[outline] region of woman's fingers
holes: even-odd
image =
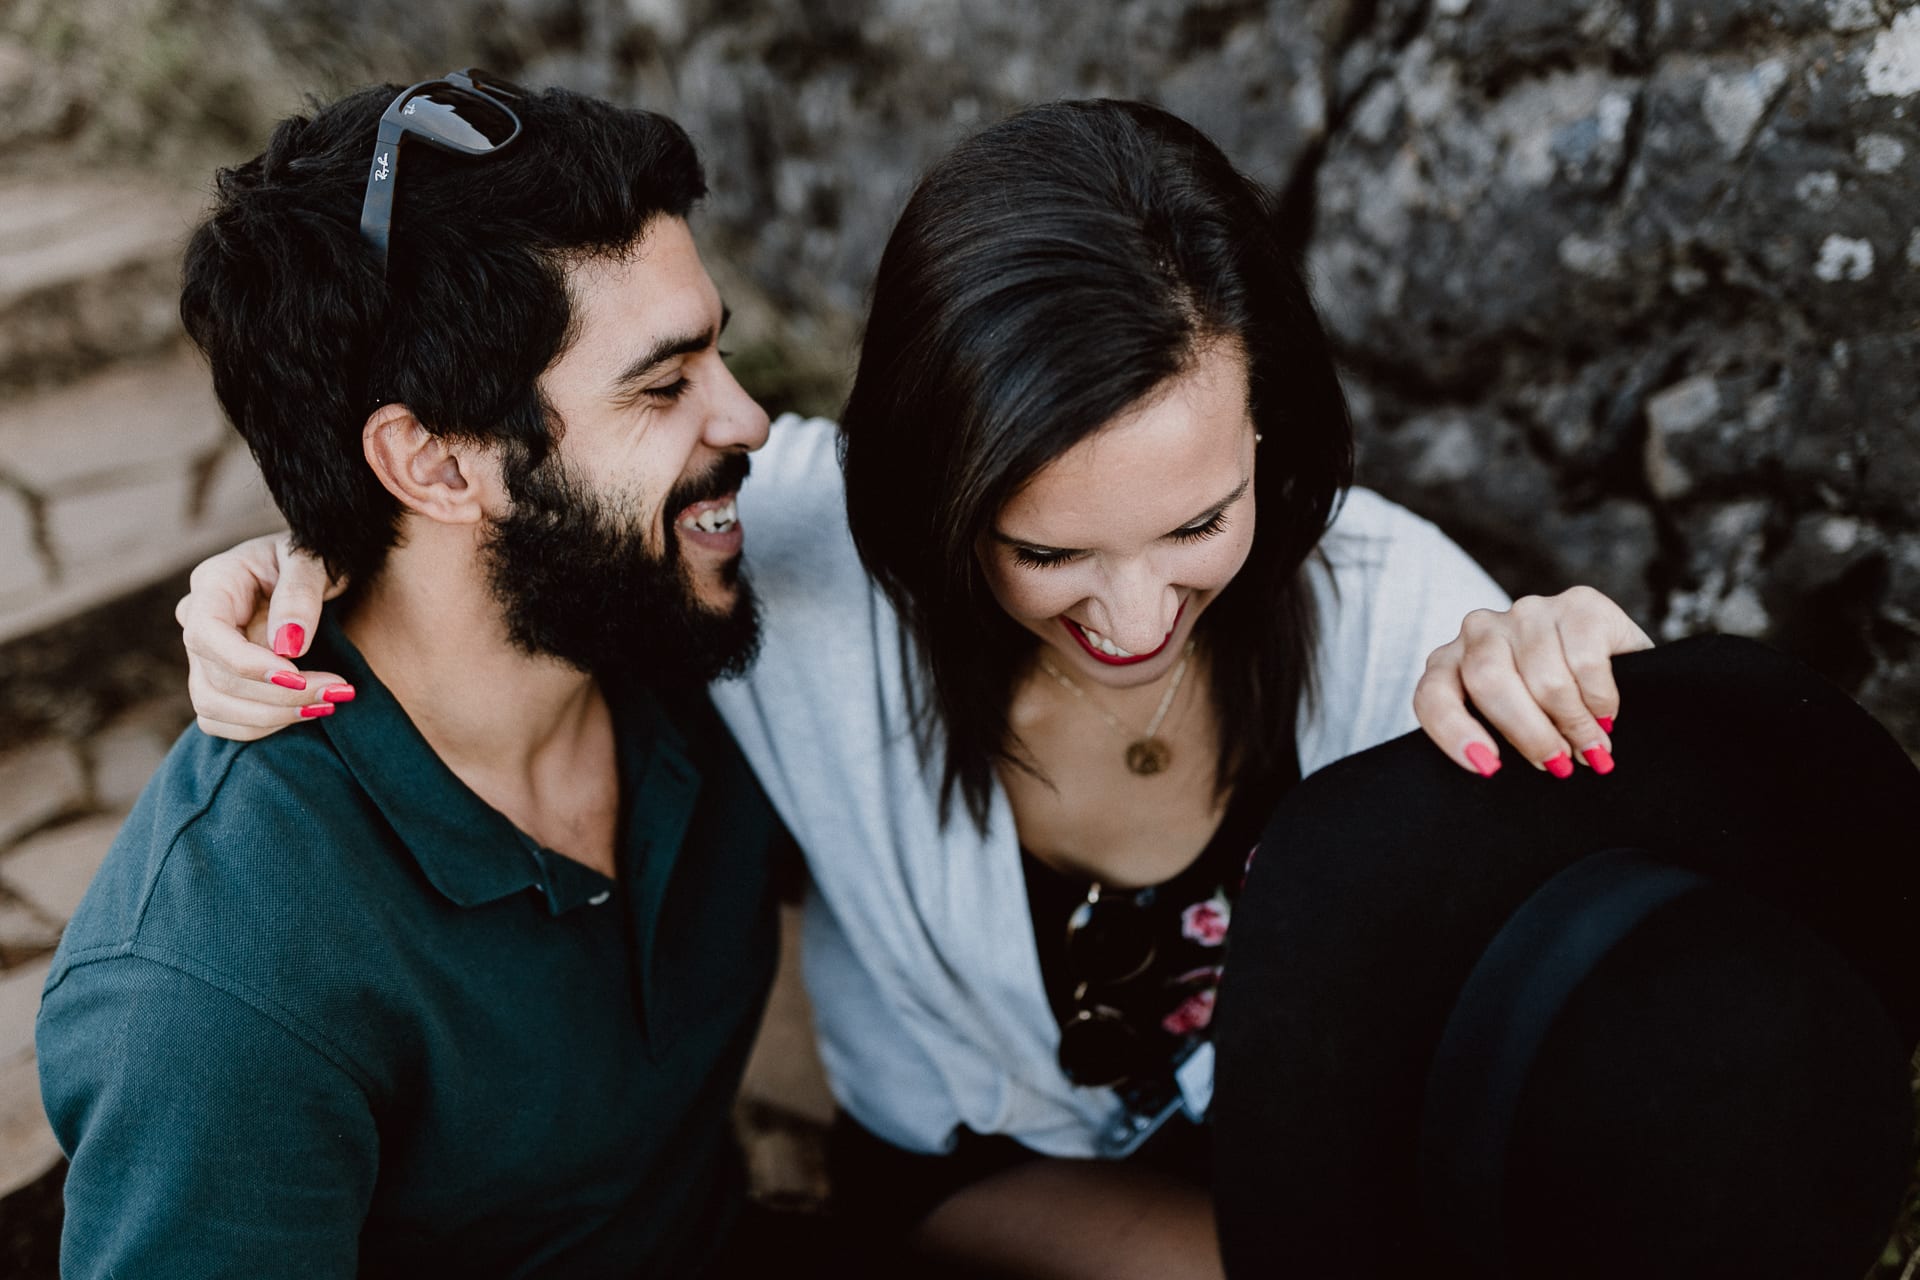
[[[1457,639],[1431,654],[1414,694],[1414,710],[1424,732],[1461,767],[1490,778],[1501,766],[1500,751],[1488,731],[1468,712],[1460,669],[1466,646],[1464,640]]]
[[[1515,638],[1512,650],[1515,666],[1529,697],[1551,722],[1558,737],[1543,764],[1558,777],[1568,774],[1576,759],[1603,773],[1612,771],[1611,742],[1599,718],[1611,721],[1618,709],[1618,695],[1611,676],[1610,659],[1603,638],[1571,616],[1565,596],[1546,601],[1534,596],[1517,602],[1512,610]],[[1571,651],[1560,624],[1566,621],[1575,638]]]
[[[1492,627],[1476,639],[1471,636],[1459,670],[1466,697],[1494,729],[1531,763],[1558,777],[1568,777],[1573,769],[1568,742],[1521,672],[1519,656],[1504,627]]]
[[[302,672],[267,643],[271,629],[268,593],[282,587],[294,615],[307,608],[316,619],[322,598],[337,591],[315,559],[291,551],[284,535],[253,539],[199,564],[192,573],[190,594],[175,607],[189,659],[189,690],[201,728],[219,736],[250,740],[306,719],[323,717],[354,697],[353,688],[331,672]],[[311,626],[300,627],[298,635],[283,624],[281,648],[304,654],[310,639]]]
[[[296,659],[305,653],[317,627],[323,602],[344,588],[345,583],[335,584],[318,558],[292,548],[290,541],[284,534],[276,546],[279,568],[277,581],[271,584],[271,600],[268,610],[266,627],[273,653],[283,658]]]
[[[277,538],[270,536],[251,540],[198,564],[191,575],[189,595],[180,600],[175,611],[190,658],[248,679],[265,680],[270,672],[291,667],[268,649],[249,640],[248,633],[278,576]]]
[[[247,738],[256,737],[318,715],[330,714],[334,705],[320,700],[292,705],[272,703],[226,693],[189,681],[196,716],[203,722],[212,721],[224,726],[247,730]],[[315,704],[328,709],[318,712],[310,710]],[[217,736],[235,737],[239,734],[220,732]]]
[[[1615,655],[1652,647],[1650,639],[1619,607],[1598,591],[1580,586],[1553,598],[1526,597],[1504,612],[1476,611],[1463,622],[1459,638],[1433,653],[1415,695],[1415,710],[1425,731],[1460,765],[1488,776],[1500,767],[1498,743],[1466,710],[1469,703],[1527,759],[1558,777],[1570,777],[1576,759],[1603,774],[1613,769],[1611,733],[1621,700],[1611,667]]]
[[[1578,701],[1585,714],[1575,714],[1571,720],[1555,717],[1580,758],[1601,774],[1613,769],[1611,734],[1620,708],[1620,696],[1613,672],[1614,657],[1654,647],[1644,631],[1610,599],[1592,588],[1575,587],[1550,601],[1558,607],[1554,628],[1561,661],[1578,689]],[[1555,646],[1547,637],[1541,637],[1541,654],[1550,654]],[[1542,657],[1545,665],[1553,663],[1551,657]]]
[[[198,698],[197,680],[211,690],[269,706],[294,707],[321,701],[344,702],[353,700],[353,691],[344,678],[334,673],[299,669],[280,659],[261,679],[237,672],[223,665],[190,656],[190,692]]]
[[[203,715],[196,717],[195,725],[208,735],[225,739],[244,742],[257,740],[276,732],[278,728],[256,728],[224,722]]]

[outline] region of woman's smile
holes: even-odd
[[[1185,610],[1185,601],[1176,615],[1173,627],[1166,632],[1159,645],[1149,652],[1137,654],[1123,650],[1101,632],[1063,615],[1059,621],[1093,659],[1111,666],[1126,666],[1149,661],[1167,651]]]

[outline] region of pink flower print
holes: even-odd
[[[1171,1013],[1164,1018],[1161,1025],[1165,1031],[1174,1036],[1183,1036],[1204,1030],[1210,1025],[1216,1001],[1217,988],[1209,986],[1190,995]]]
[[[1210,900],[1187,907],[1181,917],[1183,936],[1203,946],[1219,946],[1225,941],[1231,912],[1231,907],[1223,891],[1217,891]]]

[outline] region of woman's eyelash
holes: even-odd
[[[1016,545],[1012,550],[1016,564],[1030,568],[1047,568],[1063,564],[1075,558],[1075,552],[1044,552]]]
[[[1226,511],[1221,511],[1203,523],[1198,525],[1176,530],[1171,536],[1181,541],[1198,541],[1207,539],[1217,535],[1223,530],[1227,522]]]
[[[1045,568],[1057,566],[1075,559],[1080,553],[1068,551],[1046,551],[1015,545],[1012,553],[1017,565],[1030,568]],[[1227,522],[1227,514],[1223,510],[1201,524],[1177,530],[1168,536],[1184,542],[1201,541],[1215,536],[1223,530]]]

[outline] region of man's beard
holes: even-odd
[[[736,558],[724,571],[737,596],[730,608],[720,612],[701,604],[683,564],[673,518],[690,503],[716,498],[737,488],[750,469],[745,454],[730,454],[706,474],[677,484],[664,505],[665,540],[660,556],[648,552],[638,510],[622,511],[572,473],[554,451],[536,465],[507,465],[505,480],[514,507],[494,524],[488,547],[489,577],[514,643],[529,653],[554,656],[585,672],[630,674],[648,684],[690,681],[702,683],[745,671],[758,650],[757,606]]]

